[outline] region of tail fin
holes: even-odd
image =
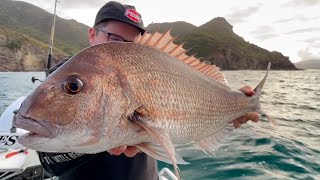
[[[262,89],[266,81],[268,74],[270,70],[271,65],[271,61],[270,63],[269,61],[267,69],[267,73],[266,74],[262,80],[256,87],[254,90],[255,92],[255,94],[259,94],[259,97],[262,91]]]
[[[271,64],[271,63],[270,61],[267,68],[267,72],[266,74],[262,80],[256,87],[255,90],[254,88],[255,93],[254,97],[257,99],[259,107],[258,112],[266,116],[268,120],[271,124],[272,127],[275,127],[277,124],[275,120],[264,112],[262,110],[260,107],[259,100],[260,95],[261,97],[262,89],[266,81],[268,74],[270,70]]]

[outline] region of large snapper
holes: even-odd
[[[19,138],[19,142],[31,149],[48,152],[65,152],[96,153],[108,150],[123,145],[134,145],[147,154],[159,160],[174,164],[176,170],[179,163],[186,163],[176,152],[174,146],[184,144],[193,144],[208,152],[212,152],[222,138],[233,130],[231,121],[250,112],[259,112],[264,114],[260,107],[259,99],[267,74],[255,89],[255,96],[249,97],[239,91],[228,87],[225,78],[216,66],[203,63],[193,56],[187,56],[181,45],[177,46],[172,43],[173,39],[168,32],[164,34],[156,33],[152,35],[146,33],[141,39],[139,43],[123,43],[115,42],[95,45],[83,50],[74,56],[52,74],[31,94],[26,98],[18,112],[14,125],[31,132]],[[267,116],[272,123],[271,117]]]

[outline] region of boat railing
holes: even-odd
[[[173,180],[178,180],[178,178],[174,175],[176,174],[172,173],[170,169],[166,168],[162,168],[159,173],[159,180],[168,180],[165,175],[167,175]]]

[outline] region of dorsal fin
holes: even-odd
[[[152,34],[145,32],[143,36],[140,39],[139,44],[145,45],[158,49],[163,52],[165,52],[171,56],[187,64],[193,68],[199,71],[217,81],[223,84],[227,85],[227,81],[224,75],[217,66],[208,64],[200,61],[200,58],[196,58],[195,55],[188,55],[185,53],[191,49],[187,50],[186,50],[182,47],[183,43],[178,45],[173,43],[173,41],[177,38],[170,35],[170,30],[166,31],[168,32],[161,34],[163,33],[156,32]]]

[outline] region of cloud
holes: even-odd
[[[305,17],[302,15],[297,15],[294,17],[290,18],[282,19],[275,21],[272,22],[275,23],[287,23],[293,21],[302,21],[300,22],[313,21],[319,19],[320,19],[320,16],[309,17]]]
[[[249,7],[245,9],[240,9],[236,10],[232,13],[227,15],[227,18],[230,23],[231,21],[231,24],[242,23],[240,22],[245,22],[246,19],[250,16],[258,12],[261,6],[261,4],[258,5]]]
[[[258,28],[250,32],[257,40],[261,41],[272,38],[279,36],[280,35],[276,34],[273,28],[274,27],[268,26],[259,26]]]
[[[91,1],[87,0],[80,0],[74,1],[76,0],[58,0],[59,4],[60,7],[64,9],[68,9],[89,8],[97,8],[97,9],[101,8],[104,4],[108,2],[109,1],[101,0],[95,0]],[[131,4],[132,1],[130,0],[117,0],[118,2],[126,4]]]
[[[306,43],[319,43],[319,48],[320,46],[320,37],[316,37],[318,38],[309,38],[303,41]]]
[[[93,9],[91,8],[97,9],[99,9],[106,3],[110,1],[102,0],[92,0],[94,1],[86,0],[76,0],[78,1],[72,0],[58,0],[58,4],[57,5],[59,9],[67,10],[70,9]],[[55,0],[46,0],[48,1],[40,0],[21,0],[32,4],[33,4],[46,9],[53,9]],[[117,0],[118,2],[126,4],[132,4],[132,0]]]
[[[279,36],[279,34],[271,33],[273,34],[263,34],[254,36],[257,40],[262,41],[269,39],[274,38]]]
[[[273,21],[273,23],[285,23],[296,20],[296,18],[292,17],[294,18],[289,18],[277,20],[278,21]]]
[[[289,2],[282,5],[280,6],[283,6],[288,7],[286,6],[294,7],[298,7],[298,6],[302,7],[317,6],[315,5],[320,4],[320,0],[290,0]]]
[[[304,41],[311,47],[316,50],[320,52],[320,38],[311,38],[313,39],[308,39]]]
[[[320,57],[320,53],[315,54],[309,51],[307,50],[309,49],[303,49],[298,51],[298,56],[303,60],[315,59],[319,59]]]
[[[295,34],[300,33],[311,32],[320,31],[320,27],[318,28],[319,27],[314,28],[316,27],[313,27],[309,28],[299,29],[291,31],[290,31],[284,34]]]
[[[313,43],[313,46],[319,50],[320,46],[320,40],[316,41]]]
[[[315,59],[320,59],[320,52],[318,47],[320,46],[320,43],[316,44],[310,44],[305,48],[298,51],[298,56],[301,57],[302,60]]]
[[[261,35],[262,34],[270,33],[274,32],[274,30],[271,26],[267,26],[263,25],[265,26],[260,26],[255,30],[254,30],[249,33]]]

